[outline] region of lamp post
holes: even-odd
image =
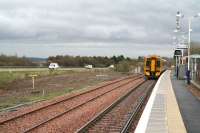
[[[180,23],[180,19],[184,17],[185,16],[178,11],[176,15],[176,30],[175,28],[174,33],[179,33],[181,28]],[[175,74],[178,80],[179,63],[180,63],[179,60],[180,57],[176,55],[174,55],[175,57],[176,63]],[[174,37],[177,39],[177,43],[176,41],[178,47],[179,43],[179,39],[177,34],[177,37]]]
[[[188,69],[186,70],[190,71],[190,45],[191,39],[190,41],[191,37],[191,30],[192,32],[191,27],[191,19],[194,17],[192,17],[188,19]]]
[[[192,19],[193,19],[200,16],[200,13],[198,13],[198,14],[188,18],[188,65],[187,69],[188,67],[187,71],[187,75],[186,73],[187,77],[187,83],[190,84],[190,52],[191,38],[191,31],[192,31],[191,27],[191,23]]]

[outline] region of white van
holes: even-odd
[[[94,68],[93,67],[92,65],[85,65],[85,68],[90,69]]]
[[[49,68],[50,69],[55,69],[59,68],[59,67],[58,63],[50,63]]]
[[[109,68],[114,68],[114,65],[110,65]]]

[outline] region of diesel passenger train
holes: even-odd
[[[161,57],[154,55],[146,57],[144,59],[144,75],[149,79],[155,79],[159,78],[159,77],[162,73],[164,71],[163,64],[164,61]]]

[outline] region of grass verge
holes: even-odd
[[[30,102],[43,100],[48,100],[58,96],[62,96],[63,95],[73,93],[71,92],[76,92],[85,90],[87,88],[76,88],[78,89],[70,88],[65,88],[62,90],[58,90],[60,91],[46,93],[40,92],[36,94],[33,94],[28,96],[17,98],[19,97],[11,97],[5,100],[5,101],[0,103],[0,110],[11,107],[21,104],[19,105],[22,105]]]
[[[0,89],[4,89],[6,86],[8,84],[16,80],[26,79],[31,78],[30,76],[31,74],[35,74],[38,76],[36,77],[48,76],[52,76],[62,74],[69,73],[73,73],[73,71],[71,70],[65,70],[53,71],[46,70],[42,71],[4,71],[0,72]]]

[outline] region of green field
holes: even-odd
[[[0,72],[5,71],[7,72],[12,71],[47,71],[50,69],[46,68],[0,68]],[[59,71],[70,70],[77,71],[83,71],[86,69],[84,68],[60,68],[56,70]]]
[[[37,77],[47,76],[51,76],[56,75],[69,73],[76,72],[82,72],[89,71],[88,69],[82,68],[60,68],[56,70],[52,71],[51,71],[47,68],[0,68],[0,89],[2,89],[8,84],[15,80],[22,79],[26,79],[31,78],[30,75],[35,74],[37,75]],[[108,68],[96,68],[91,71],[105,70]]]
[[[44,100],[51,99],[54,97],[58,96],[77,91],[81,91],[88,87],[89,86],[94,85],[98,83],[103,81],[102,77],[97,76],[100,75],[105,74],[114,75],[119,73],[117,73],[112,71],[108,71],[108,69],[104,68],[87,69],[83,68],[62,68],[57,70],[51,71],[49,69],[43,68],[20,68],[14,69],[4,68],[0,70],[0,109],[5,109],[3,108],[11,107],[17,105],[40,100]],[[32,89],[32,78],[29,76],[33,74],[37,75],[35,85],[36,83],[36,85],[35,89]],[[26,84],[25,86],[23,85]],[[58,86],[53,86],[56,85]]]
[[[61,74],[72,72],[74,71],[70,70],[57,70],[51,71],[47,69],[30,69],[32,70],[28,69],[15,69],[14,71],[9,69],[1,71],[0,72],[0,89],[4,89],[5,86],[15,80],[24,79],[32,78],[31,77],[32,74],[37,75],[37,77],[47,76],[51,76]]]

